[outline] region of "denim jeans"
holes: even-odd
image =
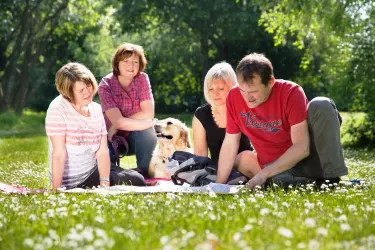
[[[153,152],[156,146],[157,140],[156,133],[153,127],[145,130],[139,131],[133,131],[128,135],[127,140],[129,147],[128,155],[135,155],[137,162],[137,167],[139,168],[147,174],[152,155]],[[112,143],[108,142],[109,149],[111,162],[115,164],[114,150],[113,152]]]
[[[340,130],[341,118],[332,99],[324,97],[317,97],[309,102],[308,109],[308,122],[310,138],[310,155],[298,163],[292,168],[284,172],[277,175],[272,178],[273,182],[286,186],[290,184],[305,184],[316,180],[331,179],[339,179],[339,177],[348,174],[348,170],[344,160],[343,151],[340,139]]]

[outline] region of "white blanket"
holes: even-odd
[[[123,185],[113,186],[105,188],[101,188],[87,189],[77,188],[66,190],[60,190],[58,191],[69,193],[94,193],[106,195],[114,195],[126,193],[165,193],[169,192],[174,193],[203,193],[208,194],[212,193],[229,194],[237,194],[245,185],[232,185],[212,183],[208,185],[200,187],[180,186],[171,184],[161,183],[157,183],[160,185],[139,187],[137,186],[127,186]]]

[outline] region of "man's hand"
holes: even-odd
[[[264,171],[261,171],[257,174],[251,179],[247,182],[247,184],[249,188],[249,189],[253,189],[257,186],[261,186],[262,185],[266,182],[267,178],[262,172]]]
[[[117,133],[118,130],[114,127],[116,126],[111,125],[111,126],[108,131],[108,139],[111,143],[112,141],[113,136]]]

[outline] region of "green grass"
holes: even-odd
[[[278,189],[252,193],[246,192],[235,195],[171,194],[125,194],[114,196],[102,196],[95,194],[72,194],[56,193],[29,195],[0,195],[0,249],[375,249],[375,150],[367,148],[359,149],[346,148],[344,153],[350,173],[348,178],[365,180],[369,185],[361,187],[349,187],[341,186],[332,190],[326,189],[319,191],[304,187],[286,191]],[[29,112],[0,127],[0,131],[12,131],[14,135],[0,133],[0,181],[25,186],[31,188],[48,187],[47,140],[36,121],[44,122],[44,114]],[[135,157],[127,157],[122,160],[123,167],[130,167],[135,165]],[[188,124],[191,119],[190,114],[178,117]],[[24,134],[25,125],[18,125],[22,121],[26,122],[29,132]],[[0,114],[0,122],[5,119]]]

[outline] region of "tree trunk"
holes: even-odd
[[[20,72],[16,80],[17,87],[14,90],[14,97],[13,101],[12,106],[16,112],[17,113],[21,114],[25,105],[25,102],[27,94],[29,89],[30,73],[30,65],[33,65],[33,61],[34,61],[31,54],[32,49],[31,47],[33,46],[29,46],[26,51],[24,57],[23,62],[21,66]]]
[[[17,37],[14,46],[13,46],[11,55],[8,58],[8,62],[5,67],[3,76],[0,80],[1,84],[0,103],[0,111],[4,111],[10,108],[10,101],[13,97],[12,95],[13,83],[16,77],[15,77],[19,70],[17,67],[17,62],[23,50],[23,45],[27,31],[27,27],[29,19],[29,15],[28,11],[29,5],[29,1],[26,1],[26,5],[25,5],[23,13],[21,16],[20,25],[19,24],[20,29],[18,34],[15,36]]]

